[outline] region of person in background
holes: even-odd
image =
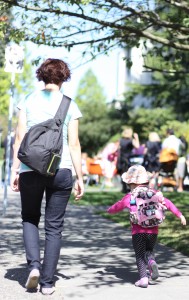
[[[161,143],[159,135],[155,132],[150,132],[148,138],[148,140],[145,145],[145,153],[144,158],[143,165],[147,171],[151,172],[154,176],[154,177],[158,175],[158,172],[160,168],[159,155],[159,154],[161,150]]]
[[[189,154],[186,154],[186,166],[184,179],[183,184],[185,189],[188,191],[189,185]]]
[[[177,189],[178,192],[183,192],[184,188],[183,189],[184,178],[186,174],[186,167],[187,169],[186,161],[186,157],[188,146],[188,144],[184,136],[180,136],[179,138],[181,141],[183,146],[182,147],[180,151],[180,155],[178,159],[177,166],[177,170],[176,175],[178,188]]]
[[[175,150],[176,154],[179,155],[182,148],[183,148],[183,144],[181,140],[174,135],[174,130],[172,129],[167,129],[167,137],[163,140],[162,145],[162,149],[165,149],[166,148]]]
[[[143,143],[142,142],[138,148],[134,148],[132,151],[131,158],[130,156],[130,161],[131,165],[138,164],[143,164],[144,158],[145,144]]]
[[[37,288],[39,281],[41,294],[50,295],[55,291],[54,282],[54,276],[59,259],[65,212],[71,194],[73,182],[72,173],[72,164],[73,164],[76,176],[74,191],[75,191],[75,199],[78,200],[83,196],[84,188],[81,165],[81,149],[78,134],[79,119],[82,115],[76,103],[72,99],[70,104],[66,118],[63,125],[63,151],[59,167],[54,177],[46,177],[35,172],[18,160],[17,155],[20,145],[25,134],[29,129],[32,126],[48,119],[53,118],[62,100],[63,95],[60,91],[62,84],[70,79],[71,73],[67,63],[62,60],[49,58],[38,68],[36,72],[38,80],[44,82],[45,86],[43,90],[37,90],[30,94],[22,101],[18,105],[19,112],[18,123],[14,148],[14,154],[11,179],[11,187],[13,191],[20,191],[21,201],[21,210],[23,229],[23,236],[27,262],[29,271],[29,275],[26,284],[26,289]],[[41,215],[41,207],[44,194],[46,198],[45,213],[45,245],[43,261],[41,264],[40,252],[39,223]]]
[[[150,275],[152,280],[156,280],[159,276],[158,266],[155,259],[154,250],[155,245],[157,240],[158,232],[158,226],[150,227],[142,227],[141,225],[131,222],[132,240],[133,247],[135,252],[137,266],[139,274],[139,280],[135,284],[136,287],[146,288],[148,287],[149,279],[147,275],[147,265],[149,269]],[[107,211],[110,214],[114,214],[120,212],[126,208],[130,210],[130,212],[136,212],[136,197],[142,193],[148,188],[149,184],[149,175],[143,166],[139,165],[134,165],[129,168],[128,171],[122,174],[122,179],[130,186],[131,192],[125,195],[122,199],[111,206]],[[182,225],[186,225],[186,219],[174,204],[168,199],[162,196],[163,200],[163,205],[169,210],[178,218],[180,219]]]
[[[112,181],[115,174],[116,169],[117,155],[118,148],[119,142],[109,142],[102,151],[101,153],[103,166],[103,170],[105,178],[105,186],[108,187],[113,187],[113,183]]]
[[[127,171],[130,166],[130,158],[132,155],[133,149],[136,148],[136,150],[140,146],[138,134],[137,133],[133,133],[133,130],[130,128],[125,128],[122,133],[121,139],[120,139],[118,152],[117,165],[117,171],[119,175],[121,175],[126,171]],[[124,194],[127,190],[127,187],[124,181],[123,180],[121,181],[122,185],[122,191]]]
[[[185,171],[185,159],[181,158],[183,157],[183,154],[182,154],[186,147],[187,147],[185,141],[184,143],[184,139],[182,142],[182,139],[178,138],[174,135],[174,130],[170,129],[167,129],[167,136],[163,142],[162,145],[162,149],[168,148],[167,149],[174,149],[179,158],[178,159],[176,167],[177,188],[178,193],[183,191],[183,183]]]

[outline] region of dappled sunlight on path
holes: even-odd
[[[132,246],[129,228],[126,229],[94,213],[97,208],[80,206],[69,204],[67,211],[64,228],[60,258],[57,271],[55,275],[56,285],[56,291],[51,297],[51,299],[84,299],[90,300],[97,299],[119,300],[126,299],[134,294],[134,299],[140,299],[141,297],[141,289],[135,287],[134,283],[138,278]],[[17,299],[44,299],[40,292],[29,293],[25,291],[24,285],[28,274],[26,269],[25,258],[23,247],[19,195],[9,191],[9,199],[6,217],[1,217],[0,222],[1,229],[0,260],[1,265],[0,276],[2,284],[1,289],[2,299],[8,299],[12,300]],[[160,271],[160,278],[146,289],[142,289],[142,292],[147,300],[151,298],[153,290],[153,299],[156,299],[155,294],[164,299],[171,299],[175,300],[179,297],[188,295],[189,289],[188,285],[189,273],[189,258],[164,246],[158,245],[156,255]],[[40,224],[41,235],[42,239],[41,244],[42,250],[44,242],[43,223],[43,217]]]

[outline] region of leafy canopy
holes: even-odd
[[[65,1],[59,0],[31,0],[5,0],[0,2],[1,11],[5,7],[13,8],[17,22],[15,22],[9,31],[11,38],[29,40],[39,44],[45,44],[53,46],[63,46],[69,49],[74,46],[83,44],[94,47],[92,52],[89,47],[85,50],[94,56],[96,52],[106,52],[111,48],[116,46],[127,46],[132,47],[138,45],[140,39],[154,41],[160,45],[183,51],[189,51],[188,39],[189,29],[189,1],[161,0],[154,1],[148,0],[144,1],[116,0],[108,0],[104,1],[100,0],[95,1],[83,0],[69,0]],[[2,19],[0,30],[1,32],[0,37],[6,36],[6,21]],[[173,12],[173,10],[177,12],[176,16]]]

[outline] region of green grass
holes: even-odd
[[[189,256],[189,249],[188,245],[189,235],[189,225],[185,226],[182,226],[179,219],[174,216],[171,212],[167,211],[166,215],[166,219],[162,225],[159,228],[158,242],[170,247],[188,256]],[[106,209],[124,196],[121,192],[111,191],[107,192],[91,191],[87,191],[84,196],[83,199],[78,202],[71,200],[74,204],[81,205],[87,205],[98,206],[97,213],[104,217],[109,219],[122,225],[128,228],[130,227],[129,216],[128,212],[124,211],[117,214],[112,215],[106,214]],[[189,193],[186,192],[182,193],[171,192],[167,192],[163,195],[171,200],[181,211],[186,218],[189,224]]]

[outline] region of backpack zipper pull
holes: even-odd
[[[135,199],[131,199],[130,201],[130,205],[136,205],[136,200]]]

